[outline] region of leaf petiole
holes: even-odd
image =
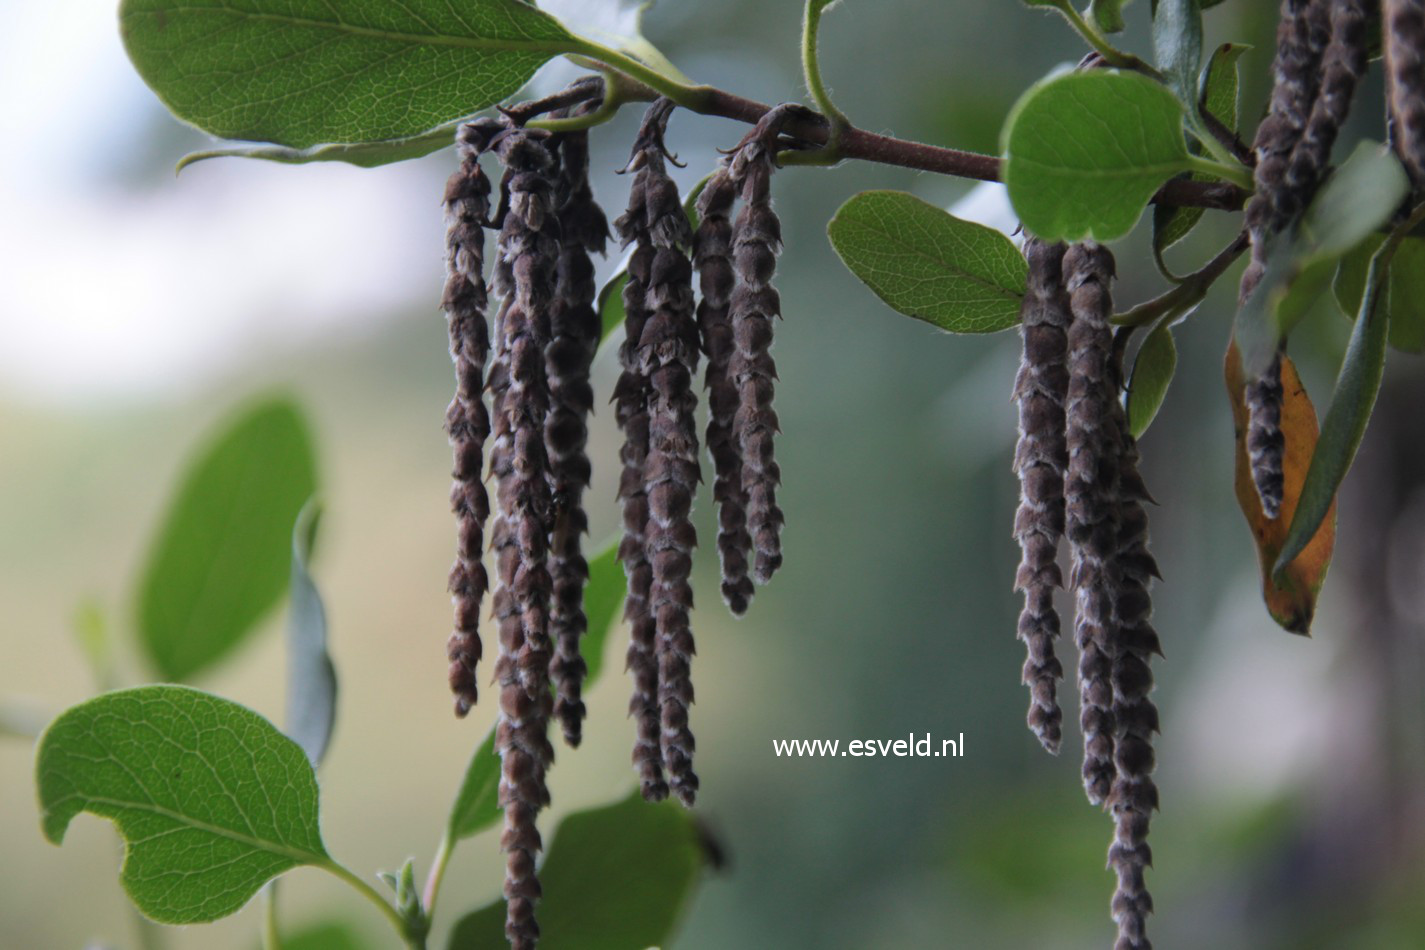
[[[329,858],[313,865],[339,878],[380,909],[410,950],[425,950],[426,942],[426,934],[422,932],[414,932],[405,918],[373,887],[335,860]]]
[[[1253,187],[1251,171],[1223,151],[1224,160],[1212,159],[1191,155],[1187,156],[1187,164],[1190,170],[1222,179],[1250,192]]]

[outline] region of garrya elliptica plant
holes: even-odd
[[[858,128],[832,103],[818,68],[817,29],[832,0],[806,0],[801,52],[810,103],[769,106],[687,79],[641,35],[595,41],[523,0],[386,3],[370,0],[261,0],[203,5],[124,0],[119,11],[125,44],[141,75],[179,118],[237,144],[193,155],[381,165],[455,145],[458,164],[445,189],[448,274],[443,298],[457,385],[445,422],[454,451],[454,629],[446,648],[457,716],[467,713],[492,675],[499,723],[476,753],[423,895],[415,892],[409,863],[396,877],[393,905],[328,857],[315,826],[316,786],[307,757],[266,722],[224,700],[172,685],[109,694],[63,714],[41,741],[39,779],[47,833],[56,841],[80,809],[114,818],[131,844],[123,879],[143,913],[166,922],[208,920],[236,910],[273,876],[302,863],[330,869],[378,901],[408,944],[422,946],[450,849],[503,814],[504,935],[520,949],[565,932],[555,888],[560,838],[546,856],[536,817],[549,802],[550,720],[577,747],[610,601],[608,576],[621,564],[635,766],[644,799],[694,805],[692,511],[704,448],[711,462],[723,601],[739,616],[782,564],[772,337],[782,303],[772,282],[782,237],[770,190],[785,169],[863,160],[1006,185],[1023,243],[897,192],[854,195],[828,224],[831,242],[849,269],[892,308],[957,334],[1020,329],[1024,354],[1012,388],[1019,415],[1018,575],[1030,729],[1050,753],[1061,749],[1058,587],[1072,589],[1084,790],[1115,823],[1107,860],[1118,878],[1111,905],[1120,950],[1149,947],[1148,828],[1156,807],[1151,658],[1163,651],[1151,619],[1147,502],[1136,441],[1151,424],[1176,369],[1175,331],[1240,256],[1247,255],[1225,366],[1237,441],[1236,492],[1258,550],[1266,608],[1285,630],[1307,633],[1335,539],[1335,496],[1370,418],[1389,345],[1419,352],[1425,333],[1403,264],[1421,255],[1419,186],[1425,163],[1425,0],[1281,0],[1269,101],[1238,108],[1237,44],[1203,52],[1202,15],[1223,0],[1158,0],[1152,6],[1152,64],[1114,46],[1124,0],[1025,0],[1060,15],[1090,49],[1076,69],[1055,73],[1027,90],[1005,119],[999,156],[912,142]],[[182,787],[162,813],[114,802],[120,776],[84,767],[96,743],[121,768],[137,729],[224,756],[262,751],[253,775],[213,771],[206,783],[282,781],[287,799],[265,817],[185,814]],[[1286,349],[1290,332],[1327,287],[1355,324],[1325,421],[1319,425]],[[586,559],[587,417],[596,399],[612,399],[620,432],[621,541],[601,558]],[[733,118],[751,127],[720,156],[683,156],[710,167],[695,193],[681,196],[667,171],[666,128],[679,113]],[[647,104],[625,168],[628,202],[611,223],[589,187],[588,137],[626,105]],[[1152,204],[1152,250],[1169,288],[1156,298],[1115,307],[1113,242],[1126,236]],[[1162,260],[1208,210],[1243,214],[1240,235],[1196,271],[1178,276]],[[1382,142],[1336,142],[1372,57],[1382,60],[1387,94]],[[546,60],[563,55],[590,72],[563,92],[503,106]],[[622,325],[614,392],[595,395],[588,374],[600,341]],[[200,852],[154,847],[154,834],[210,836],[238,821],[246,830]],[[592,259],[616,236],[627,261],[602,292],[594,286]],[[175,680],[213,659],[176,646],[160,672]],[[493,619],[498,652],[482,675],[482,635]],[[488,912],[456,933],[475,947]],[[696,413],[700,387],[709,403],[700,444]],[[659,816],[684,814],[665,804],[641,807]],[[662,942],[667,930],[617,946]],[[202,722],[232,726],[217,740]]]

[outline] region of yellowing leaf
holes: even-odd
[[[1225,377],[1234,424],[1236,446],[1235,465],[1235,492],[1255,541],[1263,580],[1263,599],[1272,617],[1287,631],[1307,636],[1314,613],[1316,600],[1328,568],[1335,543],[1335,500],[1315,535],[1298,556],[1274,577],[1272,572],[1297,507],[1319,434],[1316,412],[1290,358],[1282,356],[1282,384],[1284,389],[1281,424],[1285,443],[1283,503],[1277,519],[1268,519],[1264,514],[1250,472],[1246,446],[1247,412],[1244,400],[1244,380],[1240,353],[1235,342],[1231,343],[1225,360]]]

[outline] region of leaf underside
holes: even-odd
[[[548,58],[577,48],[577,43],[558,21],[521,0],[404,0],[399,4],[378,0],[122,0],[119,17],[125,48],[141,76],[176,116],[222,138],[268,142],[300,150],[325,143],[360,143],[409,137],[481,110],[518,90]]]
[[[831,244],[851,272],[893,309],[954,333],[993,333],[1017,325],[1027,270],[1023,257],[1007,237],[992,228],[960,219],[905,192],[871,191],[852,196],[838,211],[827,227]]]

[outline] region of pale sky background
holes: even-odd
[[[252,356],[299,345],[317,334],[358,332],[408,307],[439,286],[443,227],[438,203],[411,203],[411,176],[428,177],[408,163],[368,171],[332,162],[300,167],[222,158],[192,166],[179,177],[133,182],[155,130],[164,129],[162,107],[129,64],[119,39],[115,0],[72,0],[50,5],[6,1],[8,29],[0,32],[0,320],[0,393],[15,400],[60,405],[176,395]],[[541,5],[571,21],[619,29],[620,4],[562,0]]]

